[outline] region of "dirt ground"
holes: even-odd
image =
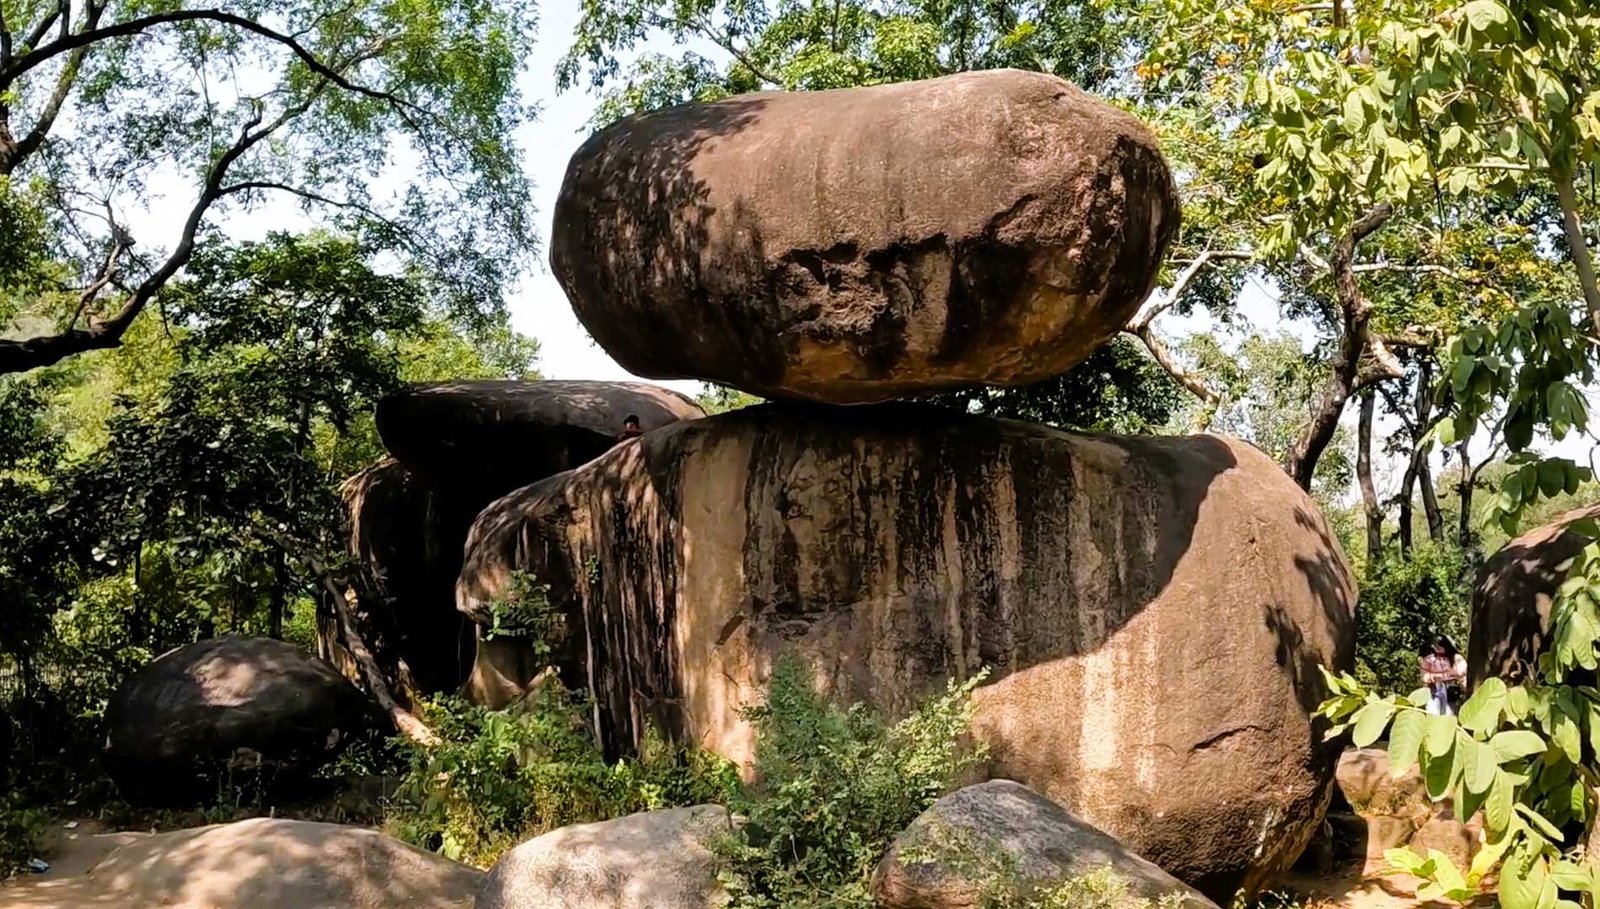
[[[1413,909],[1417,907],[1455,907],[1453,902],[1420,902],[1415,895],[1420,880],[1410,875],[1385,873],[1384,862],[1369,861],[1365,868],[1352,867],[1324,874],[1295,873],[1283,878],[1278,888],[1290,896],[1303,902],[1307,909]],[[1497,903],[1494,893],[1486,893],[1471,904],[1472,909],[1488,909]]]

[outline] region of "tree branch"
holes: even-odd
[[[55,86],[31,129],[15,146],[8,162],[12,170],[36,151],[48,135],[63,106],[70,95],[88,50],[86,46],[71,51],[66,62],[58,76]],[[105,7],[92,2],[87,8],[85,16],[85,29],[92,29],[96,27]]]
[[[351,82],[337,69],[325,63],[292,36],[277,31],[248,18],[219,10],[207,9],[190,9],[160,13],[64,35],[45,45],[16,57],[8,67],[0,70],[0,90],[5,89],[21,75],[55,57],[108,39],[133,36],[160,25],[192,21],[212,21],[250,32],[282,45],[302,61],[311,71],[345,90],[368,97],[410,107],[408,103],[390,93]]]
[[[1137,328],[1129,327],[1123,330],[1140,340],[1158,364],[1205,405],[1196,417],[1195,424],[1196,431],[1206,431],[1221,402],[1221,395],[1209,387],[1194,373],[1181,364],[1166,345],[1146,323]]]
[[[159,268],[140,283],[111,319],[95,322],[85,329],[71,329],[55,334],[18,340],[0,339],[0,374],[15,373],[50,365],[75,354],[118,346],[124,333],[153,296],[184,266],[193,254],[196,236],[210,206],[225,195],[223,180],[227,171],[242,155],[293,116],[304,110],[302,106],[287,110],[268,127],[257,130],[263,116],[259,109],[245,125],[238,138],[211,168],[201,194],[191,209],[176,247]]]
[[[1187,288],[1205,267],[1214,261],[1227,259],[1248,261],[1253,258],[1253,253],[1245,250],[1207,250],[1198,254],[1176,277],[1171,287],[1166,290],[1160,302],[1145,308],[1128,323],[1127,330],[1136,335],[1149,326],[1153,319],[1174,305],[1181,297]]]

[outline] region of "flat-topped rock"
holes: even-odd
[[[1115,334],[1149,292],[1180,219],[1174,183],[1152,135],[1133,117],[1050,75],[1000,69],[856,89],[752,94],[630,117],[594,135],[572,158],[557,202],[551,244],[551,264],[582,323],[605,350],[637,376],[702,378],[762,395],[841,403],[870,402],[976,384],[1021,385],[1063,373]]]
[[[562,380],[477,380],[425,386],[386,396],[376,407],[377,428],[385,446],[399,462],[437,489],[487,490],[490,498],[589,460],[613,446],[627,416],[639,416],[643,431],[705,415],[689,398],[667,389],[646,383]]]
[[[585,649],[578,683],[591,692],[603,742],[611,753],[627,752],[651,727],[749,766],[755,736],[740,707],[760,701],[778,656],[797,654],[829,695],[901,717],[955,679],[993,666],[993,681],[976,692],[973,734],[990,747],[991,772],[1030,786],[1221,903],[1237,888],[1254,889],[1296,858],[1318,825],[1332,791],[1337,744],[1326,743],[1308,715],[1325,696],[1317,667],[1351,665],[1355,591],[1348,565],[1315,504],[1269,458],[1245,443],[1217,437],[1085,437],[1040,426],[905,405],[842,408],[769,404],[663,428],[581,467],[520,490],[490,505],[473,526],[458,590],[458,607],[480,616],[520,569],[537,576]]]

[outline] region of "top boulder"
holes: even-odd
[[[976,384],[1023,385],[1065,372],[1113,335],[1150,291],[1180,215],[1173,181],[1153,137],[1137,120],[1053,76],[1005,69],[858,89],[752,94],[629,118],[594,135],[572,158],[556,206],[551,262],[580,319],[606,351],[635,375],[706,379],[767,396],[858,404]]]
[[[638,416],[643,431],[705,415],[695,403],[673,391],[645,383],[551,380],[536,381],[482,380],[425,386],[386,396],[376,408],[377,428],[385,446],[400,463],[437,489],[481,489],[491,498],[588,461],[613,446],[629,415]]]

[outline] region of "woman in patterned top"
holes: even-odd
[[[1466,675],[1466,663],[1451,639],[1441,635],[1433,643],[1432,651],[1421,658],[1421,672],[1423,684],[1428,688],[1430,693],[1427,709],[1428,713],[1438,715],[1450,715],[1454,713],[1449,694],[1450,688],[1464,682]]]

